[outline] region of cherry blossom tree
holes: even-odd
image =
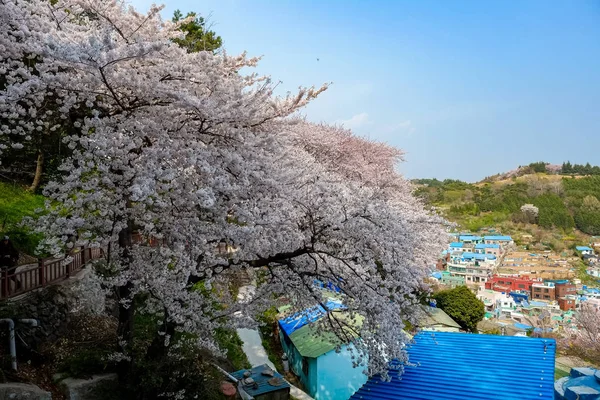
[[[524,204],[520,209],[525,218],[527,222],[531,223],[535,223],[537,220],[539,214],[539,210],[538,207],[537,207],[532,204]]]
[[[567,337],[561,342],[567,353],[575,355],[595,363],[600,363],[600,309],[596,306],[589,304],[583,303],[580,309],[576,312],[577,329],[569,331]]]
[[[26,138],[41,129],[52,129],[45,99],[52,95],[60,106],[57,118],[71,118],[75,130],[63,140],[72,153],[61,165],[62,177],[47,184],[44,192],[49,198],[47,213],[38,220],[38,229],[45,235],[45,248],[58,255],[75,245],[102,246],[107,257],[100,270],[103,283],[119,297],[119,331],[125,356],[132,341],[137,298],[144,297],[144,310],[162,315],[157,334],[166,349],[177,331],[193,332],[197,346],[218,352],[213,333],[220,325],[252,325],[255,315],[271,305],[273,296],[285,294],[301,309],[324,301],[322,291],[313,285],[314,278],[328,280],[340,287],[349,314],[364,316],[364,323],[348,336],[348,326],[331,312],[324,322],[346,341],[358,336],[358,358],[371,374],[385,371],[390,357],[405,358],[403,320],[410,319],[419,291],[426,290],[423,281],[446,242],[443,220],[425,211],[420,202],[412,196],[412,187],[395,169],[403,154],[393,147],[354,136],[351,132],[332,126],[310,124],[294,114],[326,88],[303,88],[283,98],[275,97],[270,79],[254,74],[244,75],[240,70],[257,65],[258,59],[205,52],[189,53],[172,42],[181,35],[179,23],[161,20],[157,6],[144,15],[113,0],[60,0],[53,4],[39,0],[0,0],[0,34],[2,90],[0,94],[0,136]],[[267,277],[250,302],[241,303],[211,289],[233,274],[259,269]],[[162,246],[150,247],[133,240],[133,232],[162,240]],[[237,250],[224,254],[215,249],[223,241]],[[33,67],[23,60],[35,60]]]

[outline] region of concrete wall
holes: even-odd
[[[286,340],[286,335],[281,328],[279,331],[280,341],[282,345],[283,350],[288,358],[290,370],[298,377],[305,388],[310,391],[310,383],[311,381],[309,376],[311,371],[310,364],[310,359],[305,360],[309,363],[309,374],[307,375],[303,373],[302,366],[304,357],[302,357],[288,337]]]
[[[317,358],[317,391],[309,393],[317,400],[346,400],[363,385],[367,382],[367,376],[363,374],[363,367],[352,368],[351,354],[344,345],[339,353],[333,350]]]

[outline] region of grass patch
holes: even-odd
[[[19,251],[22,251],[30,255],[34,254],[37,246],[42,237],[39,235],[33,234],[29,228],[20,226],[20,223],[24,217],[36,217],[35,209],[44,207],[45,198],[40,195],[36,195],[27,191],[21,186],[0,182],[0,234],[9,236]]]
[[[258,319],[261,324],[259,328],[262,344],[270,360],[276,368],[278,372],[283,373],[283,366],[282,359],[283,352],[277,331],[277,309],[273,307],[264,312]]]
[[[226,358],[232,365],[235,371],[243,369],[249,369],[251,366],[242,348],[243,343],[235,330],[222,328],[218,328],[215,333],[215,338],[221,349],[227,351]]]
[[[557,380],[563,377],[569,376],[570,373],[561,369],[557,368],[555,370],[555,380]]]

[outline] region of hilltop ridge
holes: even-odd
[[[506,231],[514,231],[525,230],[529,233],[541,229],[554,234],[558,242],[558,238],[575,234],[600,235],[600,167],[587,164],[583,165],[566,162],[560,166],[542,162],[521,166],[512,171],[488,177],[478,183],[469,183],[458,180],[417,179],[412,181],[416,186],[416,194],[450,221],[455,222],[462,228],[476,231],[488,227],[498,227]],[[521,209],[525,205],[532,205],[536,215],[529,215]]]

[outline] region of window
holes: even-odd
[[[550,296],[548,295],[544,295],[544,299],[550,299]]]
[[[537,292],[540,292],[541,290],[541,288],[537,287],[533,289]]]
[[[519,284],[518,287],[520,289],[524,289],[525,287],[525,285],[523,284]]]
[[[549,289],[545,288],[547,289],[544,289],[544,293],[549,293]]]
[[[307,360],[304,356],[302,359],[302,371],[305,376],[308,376],[308,370],[309,368]]]

